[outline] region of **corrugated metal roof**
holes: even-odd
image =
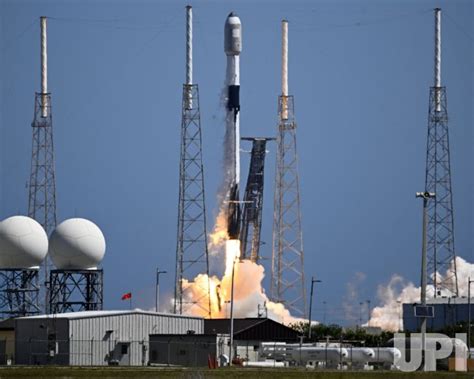
[[[65,319],[75,319],[88,318],[103,317],[121,315],[141,314],[159,316],[163,316],[180,318],[197,319],[203,319],[195,316],[190,316],[180,315],[168,313],[160,313],[138,309],[132,310],[116,310],[94,311],[86,311],[52,314],[21,317],[18,319],[42,319],[46,318]]]

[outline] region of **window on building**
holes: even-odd
[[[126,344],[122,344],[121,347],[121,354],[124,355],[128,354],[128,345]]]

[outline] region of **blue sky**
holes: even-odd
[[[297,116],[306,276],[317,275],[323,282],[316,290],[314,315],[321,318],[322,301],[327,301],[328,320],[344,322],[341,306],[350,282],[358,283],[355,303],[369,299],[377,305],[376,286],[386,283],[395,272],[418,284],[421,240],[421,204],[413,194],[423,189],[429,88],[433,81],[433,7],[443,8],[442,82],[447,88],[453,181],[457,254],[473,261],[473,87],[474,4],[467,1],[193,1],[195,26],[194,41],[194,77],[200,88],[208,219],[212,221],[216,208],[216,195],[220,180],[224,128],[219,98],[224,79],[223,25],[227,14],[233,10],[242,18],[243,50],[241,57],[241,135],[271,135],[276,133],[277,97],[280,91],[280,20],[289,19],[289,90],[294,97]],[[176,232],[181,93],[185,75],[185,1],[26,1],[0,0],[0,65],[1,217],[27,213],[27,192],[25,184],[29,179],[34,92],[39,90],[39,16],[48,15],[49,88],[52,93],[59,221],[75,216],[89,218],[101,227],[108,243],[103,265],[105,272],[105,306],[110,309],[129,306],[119,301],[122,293],[133,291],[135,306],[146,308],[154,305],[154,271],[157,266],[170,272],[162,278],[162,295],[171,294],[173,288]],[[261,254],[270,259],[275,146],[270,145],[267,161],[265,203],[262,239],[267,242]],[[244,154],[242,178],[246,178],[248,160]],[[268,273],[270,260],[263,261]]]

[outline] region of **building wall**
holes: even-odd
[[[162,334],[186,334],[188,330],[193,330],[198,334],[204,331],[203,319],[171,315],[135,313],[127,313],[114,315],[102,315],[80,318],[66,318],[62,317],[54,318],[21,318],[16,320],[16,364],[48,364],[94,366],[114,364],[121,365],[147,365],[149,360],[149,335],[157,333]]]
[[[48,364],[54,364],[65,365],[69,364],[68,319],[44,318],[20,319],[15,320],[15,364],[35,365],[39,364],[43,365]]]
[[[7,364],[7,361],[10,360],[14,363],[15,349],[15,334],[14,330],[0,330],[0,364]]]
[[[216,351],[217,337],[214,335],[174,335],[170,336],[162,335],[150,335],[150,363],[157,365],[175,365],[189,367],[207,367],[209,358],[216,358]]]
[[[188,330],[193,330],[198,334],[203,333],[203,320],[198,318],[177,317],[173,315],[133,314],[75,319],[70,320],[69,334],[71,355],[70,365],[108,365],[110,360],[113,364],[124,365],[147,365],[149,360],[149,334],[186,334]]]
[[[454,300],[445,303],[427,304],[434,307],[434,317],[427,319],[427,329],[436,331],[455,324],[468,321],[468,304],[464,298],[462,303],[455,303]],[[414,309],[413,304],[403,304],[403,319],[404,331],[409,332],[416,332],[420,330],[421,322],[421,318],[416,318],[414,315]],[[474,319],[474,304],[471,304],[471,313]]]

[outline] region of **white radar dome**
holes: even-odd
[[[24,216],[12,216],[0,222],[0,268],[5,269],[20,269],[35,268],[39,266],[47,255],[48,249],[48,238],[46,232],[38,222],[31,218]]]
[[[64,221],[58,225],[52,234],[49,241],[49,254],[52,261],[57,268],[67,270],[96,269],[98,264],[100,263],[104,256],[106,248],[106,244],[104,236],[98,226],[88,220],[80,218],[73,218]]]

